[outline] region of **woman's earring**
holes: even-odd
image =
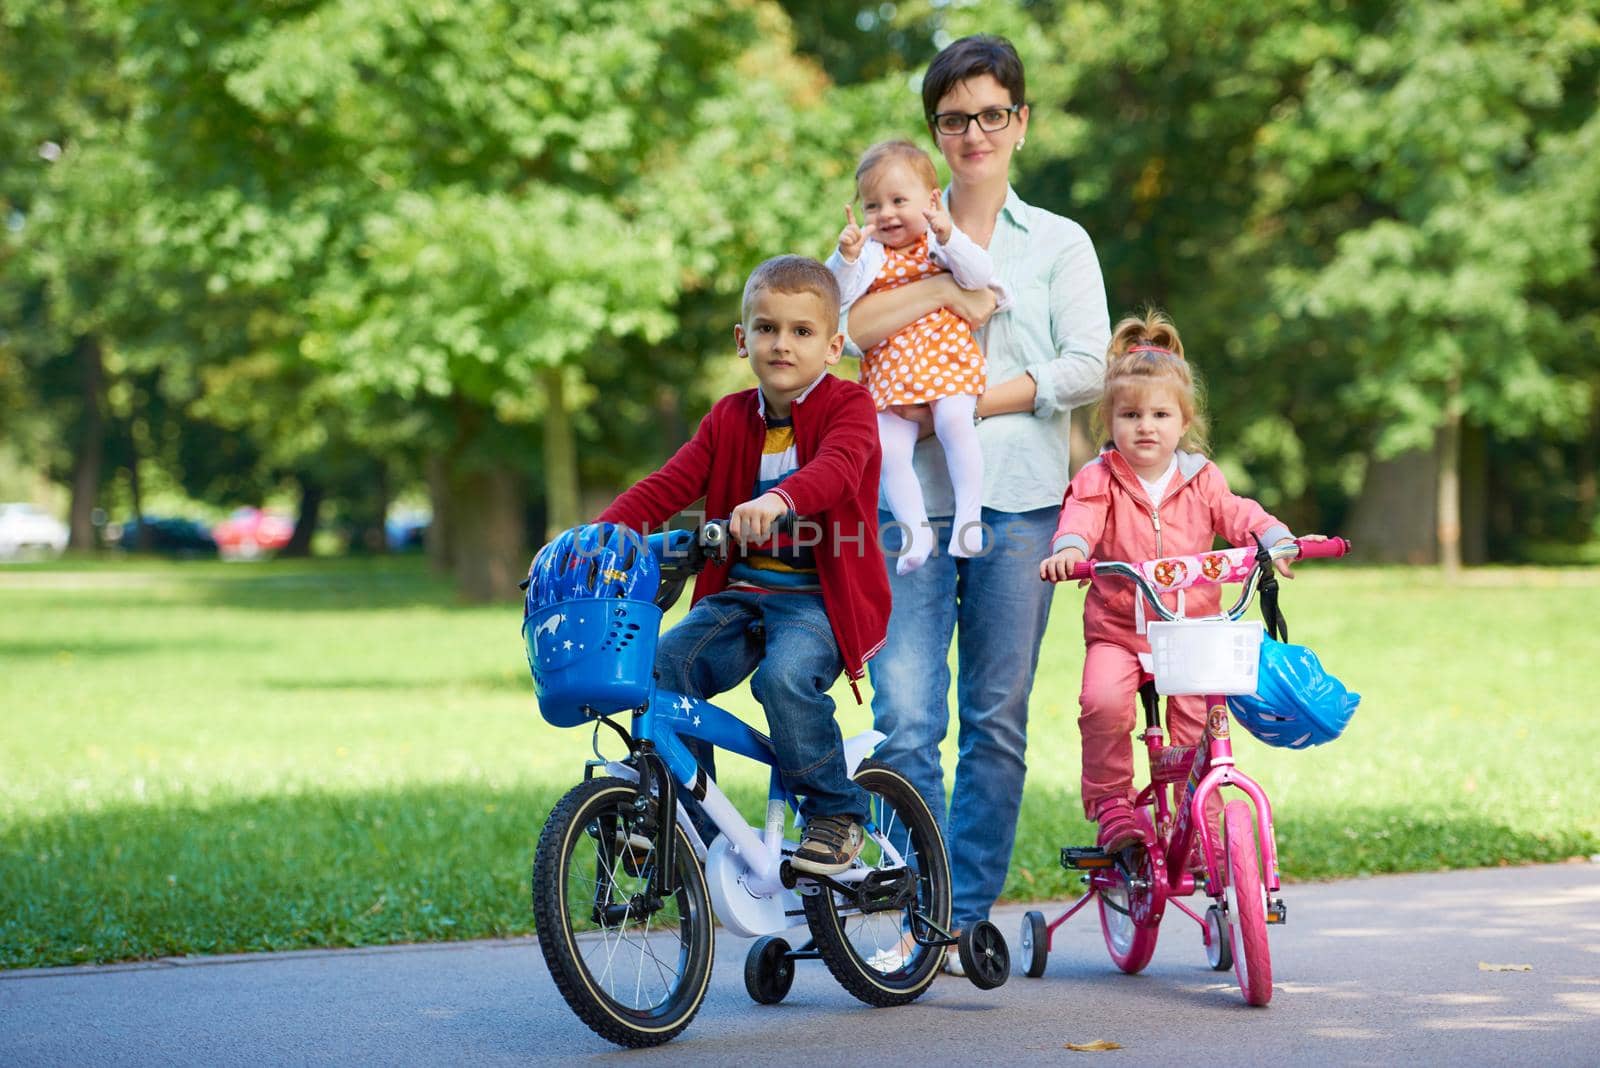
[[[1025,137],[1020,138],[1016,146],[1016,151],[1021,151],[1025,145],[1026,141]]]

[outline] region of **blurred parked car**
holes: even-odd
[[[142,519],[132,519],[121,524],[116,543],[124,551],[134,551],[143,548],[151,552],[188,558],[215,556],[218,551],[217,543],[203,524],[189,518],[145,515]],[[148,543],[141,547],[141,527],[148,529]]]
[[[385,532],[388,549],[392,552],[400,552],[424,549],[427,531],[431,522],[431,514],[427,512],[406,511],[393,513],[385,521]]]
[[[248,559],[283,548],[289,541],[294,531],[294,521],[287,516],[254,508],[236,509],[228,518],[214,526],[212,534],[223,557]]]
[[[39,555],[58,556],[66,547],[69,537],[68,527],[53,516],[31,503],[0,503],[0,559]]]

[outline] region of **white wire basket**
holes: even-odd
[[[1165,695],[1233,695],[1254,693],[1257,686],[1260,648],[1264,631],[1260,621],[1187,620],[1151,622],[1147,628],[1152,654],[1152,669],[1158,693]]]

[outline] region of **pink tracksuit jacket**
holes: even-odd
[[[1291,536],[1288,528],[1254,501],[1231,493],[1220,470],[1202,455],[1177,451],[1177,471],[1158,507],[1151,502],[1137,475],[1114,447],[1108,447],[1075,475],[1068,488],[1053,543],[1053,551],[1075,546],[1091,559],[1136,561],[1208,551],[1219,534],[1232,545],[1251,545],[1256,534],[1269,546]],[[1087,816],[1094,819],[1098,802],[1113,796],[1133,797],[1133,755],[1130,737],[1136,718],[1134,698],[1143,674],[1137,654],[1149,652],[1148,638],[1136,632],[1135,591],[1131,583],[1111,581],[1090,586],[1084,609],[1085,662],[1079,722],[1083,745],[1082,796]],[[1198,741],[1205,716],[1203,697],[1172,697],[1167,700],[1167,724],[1172,744],[1189,745]],[[1192,617],[1220,612],[1220,586],[1194,586],[1185,591],[1184,614]],[[1163,595],[1168,607],[1177,609],[1178,594]]]
[[[1176,454],[1178,469],[1159,507],[1153,507],[1138,477],[1115,447],[1109,447],[1083,467],[1069,484],[1053,541],[1053,552],[1075,546],[1092,559],[1134,561],[1201,552],[1211,549],[1218,534],[1231,545],[1251,545],[1257,533],[1268,546],[1291,536],[1288,528],[1254,501],[1231,493],[1220,470],[1204,456],[1179,450]],[[1086,644],[1109,640],[1148,653],[1148,639],[1134,633],[1134,588],[1127,582],[1105,582],[1092,585],[1085,604],[1084,635]],[[1213,615],[1220,610],[1220,586],[1196,586],[1186,590],[1185,615]],[[1177,594],[1163,595],[1169,607],[1177,606]]]

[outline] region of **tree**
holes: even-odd
[[[1593,355],[1566,326],[1560,290],[1593,274],[1600,206],[1600,112],[1595,95],[1600,32],[1590,3],[1523,4],[1472,1],[1399,7],[1375,33],[1351,38],[1317,65],[1301,99],[1287,102],[1264,131],[1254,228],[1299,253],[1271,272],[1273,291],[1285,318],[1320,323],[1337,334],[1351,377],[1340,398],[1351,415],[1374,426],[1379,461],[1420,448],[1437,450],[1436,545],[1446,569],[1460,567],[1462,429],[1476,426],[1513,439],[1582,433],[1592,406]]]

